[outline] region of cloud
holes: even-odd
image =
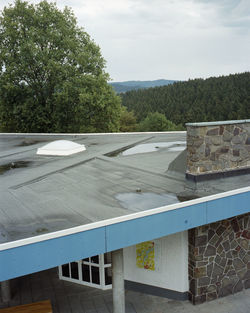
[[[198,4],[203,4],[205,9],[209,9],[212,10],[214,18],[213,19],[217,25],[228,27],[247,28],[249,31],[250,23],[250,5],[249,0],[195,0]]]
[[[249,70],[250,43],[249,39],[250,25],[250,5],[249,0],[82,0],[57,0],[57,4],[61,10],[66,5],[72,7],[80,25],[86,30],[100,47],[107,62],[107,70],[116,81],[134,79],[155,79],[159,78],[174,79],[185,79],[197,77],[205,77]],[[0,9],[9,1],[1,0]],[[37,4],[38,0],[30,0],[29,1]]]

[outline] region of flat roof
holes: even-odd
[[[185,133],[173,133],[169,134],[145,134],[87,135],[57,136],[43,135],[0,135],[0,178],[1,186],[0,197],[1,201],[0,210],[0,243],[16,240],[100,221],[141,211],[144,207],[139,206],[131,199],[128,205],[124,207],[125,198],[128,193],[137,195],[141,198],[148,193],[162,194],[164,202],[164,194],[171,194],[181,193],[184,187],[180,183],[164,176],[169,164],[179,152],[173,151],[169,148],[180,147],[185,148]],[[62,138],[86,145],[86,151],[65,157],[45,156],[36,154],[37,149],[49,142]],[[157,152],[135,154],[124,156],[109,156],[110,154],[141,143],[160,145],[165,142],[171,143],[170,147],[157,148]],[[167,195],[165,204],[173,203],[174,199],[170,197],[169,203]],[[156,201],[151,207],[159,206]]]
[[[185,179],[185,150],[186,132],[165,132],[159,133],[79,134],[0,134],[0,265],[3,269],[0,273],[0,281],[58,265],[89,256],[113,250],[143,241],[152,239],[239,214],[249,212],[250,175],[246,175],[196,184]],[[68,156],[45,156],[36,154],[37,149],[47,143],[59,139],[66,139],[85,145],[86,151]],[[223,197],[223,210],[217,210],[221,202]],[[8,264],[10,271],[5,272],[4,264]],[[244,204],[241,208],[236,207],[240,201]],[[235,192],[236,188],[244,188]],[[221,195],[216,194],[232,191]]]
[[[178,175],[170,175],[167,171],[169,164],[177,158],[185,148],[186,132],[171,132],[167,133],[102,134],[64,135],[0,134],[0,180],[1,184],[0,197],[1,201],[0,210],[0,243],[12,241],[87,224],[134,213],[198,197],[234,189],[236,180],[238,188],[248,186],[250,181],[248,174],[240,179],[234,177],[223,184],[207,183],[205,188],[193,190],[191,184],[184,179],[184,171]],[[37,149],[44,145],[58,139],[66,139],[85,145],[86,151],[68,156],[45,156],[36,154]],[[134,146],[137,150],[126,150]],[[186,164],[179,164],[184,170]],[[186,161],[181,159],[178,163]],[[125,151],[123,156],[120,152]]]

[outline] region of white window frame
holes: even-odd
[[[105,284],[105,270],[112,267],[111,263],[104,264],[104,254],[99,254],[98,257],[99,263],[95,263],[91,261],[91,257],[81,260],[64,264],[69,266],[69,277],[63,275],[62,266],[64,265],[62,265],[58,267],[59,279],[83,285],[100,289],[105,290],[112,289],[112,284]],[[100,284],[93,283],[92,280],[92,267],[94,267],[98,268],[99,276],[99,280]],[[71,267],[71,263],[77,263],[78,265],[78,279],[74,278],[72,278]],[[85,281],[84,278],[84,274],[82,271],[82,265],[87,265],[89,268],[89,274],[90,282]]]

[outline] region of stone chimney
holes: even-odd
[[[224,177],[242,174],[250,173],[250,120],[241,120],[217,122],[187,123],[187,162],[186,177],[196,181],[209,179],[219,177]]]

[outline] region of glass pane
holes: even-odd
[[[82,260],[88,262],[90,261],[89,258],[85,258],[85,259]]]
[[[92,283],[99,284],[100,284],[99,269],[99,267],[93,266],[91,267],[92,279]]]
[[[82,279],[83,281],[90,282],[90,275],[89,266],[87,265],[82,264],[82,277],[83,275]]]
[[[69,264],[65,264],[63,265],[62,266],[62,276],[66,277],[70,277],[69,272]]]
[[[105,253],[104,256],[104,264],[111,264],[111,253],[109,252],[110,253]]]
[[[79,279],[78,267],[78,263],[77,262],[73,262],[69,264],[71,264],[71,277],[75,279]]]
[[[97,255],[92,257],[91,258],[91,263],[99,264],[99,255]]]
[[[109,285],[112,284],[112,273],[111,268],[105,268],[105,285]]]

